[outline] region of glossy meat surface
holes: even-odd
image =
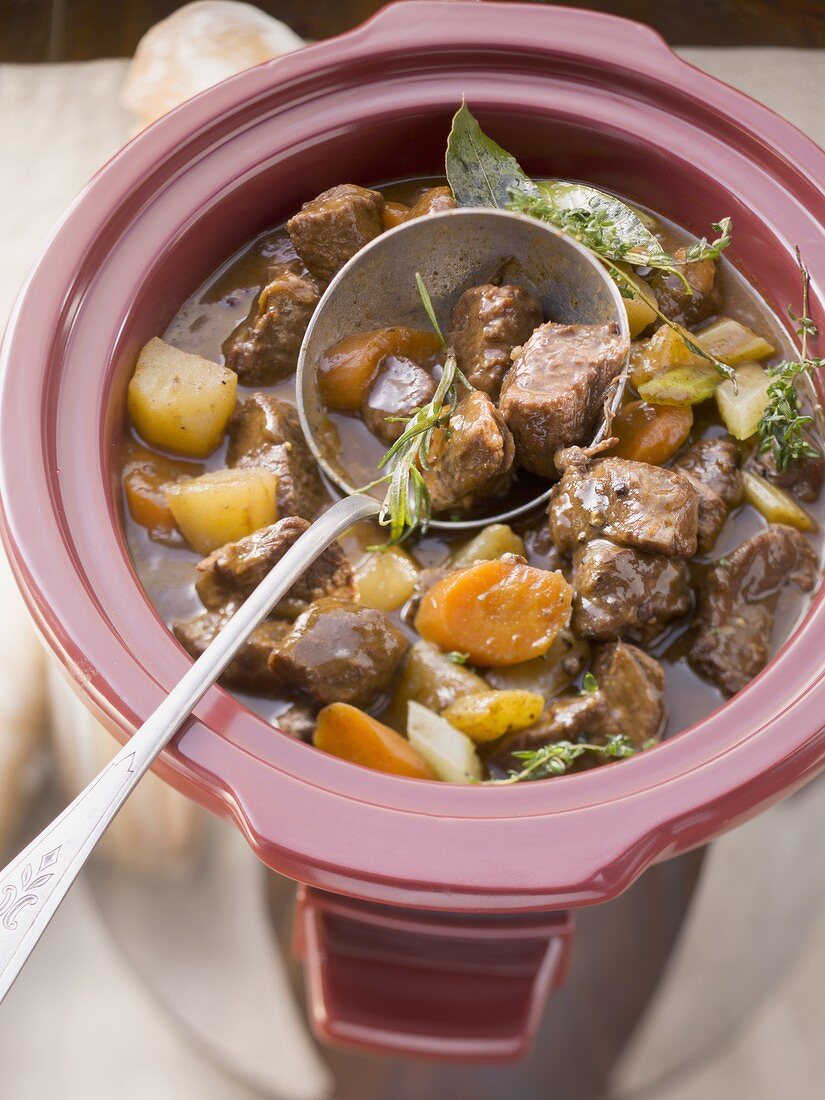
[[[533,472],[549,478],[556,477],[555,452],[561,448],[591,442],[603,411],[603,404],[610,382],[620,373],[628,351],[628,345],[615,324],[595,325],[563,325],[550,322],[536,329],[527,342],[512,352],[512,364],[502,382],[499,408],[514,438],[517,464]]]
[[[351,601],[325,596],[314,603],[298,617],[288,632],[274,648],[269,658],[269,670],[283,691],[303,693],[318,707],[337,701],[366,707],[389,687],[392,678],[408,647],[407,640],[382,612],[361,606]]]
[[[272,694],[278,690],[278,682],[269,669],[268,662],[272,650],[289,629],[289,624],[282,620],[267,620],[252,633],[248,640],[221,676],[221,683],[229,687],[258,694]],[[223,627],[231,614],[226,610],[209,610],[192,619],[175,621],[172,626],[175,636],[193,658],[198,658]]]
[[[704,554],[711,550],[726,521],[731,509],[740,504],[743,498],[743,482],[739,464],[738,450],[732,441],[723,439],[701,440],[687,448],[676,460],[674,467],[688,476],[697,491],[698,499],[698,550]]]
[[[389,355],[382,362],[361,406],[362,419],[372,433],[389,446],[403,434],[406,424],[398,420],[388,420],[387,418],[409,418],[414,410],[427,404],[432,398],[436,388],[436,384],[430,372],[423,366],[409,358]]]
[[[229,603],[238,603],[247,598],[271,569],[310,526],[308,521],[296,516],[287,517],[240,540],[220,548],[204,559],[197,566],[196,590],[206,608],[219,608]],[[323,596],[337,596],[350,599],[355,597],[355,584],[351,565],[340,545],[336,542],[329,546],[296,582],[285,599],[276,608],[274,613],[290,617],[305,605]]]
[[[696,635],[689,656],[692,667],[729,694],[739,692],[768,662],[778,595],[784,587],[794,584],[804,591],[810,590],[816,581],[818,568],[813,550],[802,534],[789,526],[774,524],[748,539],[729,555],[718,562],[708,575],[700,601]]]
[[[620,545],[671,556],[688,557],[696,551],[698,524],[698,497],[692,482],[684,474],[646,463],[617,458],[607,458],[588,464],[573,462],[566,469],[552,496],[549,511],[551,534],[557,549],[569,554],[592,538],[605,537]]]
[[[313,276],[301,273],[299,264],[280,264],[273,271],[271,280],[263,289],[255,301],[248,317],[230,336],[223,346],[226,366],[235,371],[242,385],[271,385],[287,377],[295,371],[302,339],[324,288]]]
[[[231,467],[262,467],[270,470],[277,478],[277,505],[280,516],[297,516],[312,520],[327,498],[314,460],[304,438],[295,406],[266,393],[255,393],[238,406],[230,422],[227,465]]]
[[[658,636],[667,624],[686,615],[692,605],[689,569],[684,560],[659,554],[649,554],[599,538],[590,540],[574,553],[572,580],[574,591],[572,626],[576,634],[599,640],[626,639],[641,643],[649,642]]]
[[[294,247],[310,272],[324,282],[329,282],[345,263],[363,247],[383,231],[384,198],[380,193],[352,184],[342,184],[329,189],[307,203],[287,223],[288,232]]]
[[[684,326],[689,327],[708,319],[719,310],[720,302],[716,263],[712,258],[685,264],[678,269],[689,285],[689,290],[677,273],[660,270],[655,270],[648,280],[654,291],[659,309],[669,318]],[[685,249],[676,249],[675,258],[684,259]]]
[[[503,377],[510,366],[510,358],[513,348],[525,343],[543,319],[541,302],[528,290],[516,285],[499,286],[486,284],[466,290],[453,308],[449,343],[455,351],[459,367],[473,386],[486,392],[493,400],[497,400]]]
[[[455,509],[469,509],[479,502],[503,492],[508,487],[514,456],[513,439],[504,421],[488,396],[476,390],[462,396],[450,420],[448,431],[441,429],[434,434],[429,457],[430,469],[424,472],[425,481],[430,491],[433,511],[437,512]]]

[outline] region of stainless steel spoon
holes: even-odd
[[[298,404],[304,429],[318,462],[346,494],[306,530],[236,612],[157,709],[82,793],[0,873],[0,1001],[3,999],[99,839],[138,782],[255,629],[325,548],[357,522],[378,515],[381,501],[357,492],[320,446],[316,434],[325,414],[318,399],[315,374],[321,354],[345,335],[393,324],[423,325],[425,320],[415,288],[415,271],[422,272],[441,325],[448,327],[450,306],[464,289],[493,279],[519,281],[541,296],[547,317],[568,322],[618,321],[627,336],[626,316],[618,291],[594,256],[562,234],[531,219],[499,211],[458,210],[408,223],[383,235],[352,259],[329,285],[306,335],[299,363]],[[546,494],[520,508],[481,520],[432,524],[458,530],[505,519],[537,506]]]

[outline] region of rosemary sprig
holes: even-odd
[[[513,756],[522,762],[522,768],[511,771],[506,779],[487,781],[492,785],[512,785],[518,782],[548,778],[565,774],[579,758],[589,753],[605,759],[624,759],[636,754],[637,750],[627,735],[619,734],[608,738],[604,744],[593,744],[584,741],[580,742],[560,741],[547,744],[536,750],[526,750],[513,753]]]
[[[802,414],[801,398],[796,382],[799,377],[811,377],[815,370],[825,366],[825,359],[808,355],[808,339],[818,336],[818,330],[809,313],[809,295],[810,275],[802,260],[799,248],[796,248],[796,256],[802,282],[802,310],[799,316],[788,306],[788,314],[795,323],[800,342],[800,359],[786,360],[765,369],[772,380],[767,390],[768,402],[758,427],[760,441],[759,453],[771,452],[778,472],[784,472],[790,463],[805,457],[815,457],[818,453],[807,441],[804,433],[813,418]]]
[[[362,492],[383,484],[389,485],[379,519],[380,525],[389,527],[388,545],[395,545],[405,540],[418,529],[425,534],[431,517],[431,498],[422,472],[429,469],[428,455],[434,431],[447,425],[457,400],[456,388],[459,383],[469,389],[473,389],[458,367],[455,355],[447,346],[437,321],[430,297],[420,273],[416,273],[416,282],[425,312],[447,353],[439,383],[430,402],[414,410],[410,418],[391,418],[405,422],[407,426],[403,433],[384,455],[378,465],[379,469],[388,469],[386,474],[362,488]]]

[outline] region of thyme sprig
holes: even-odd
[[[455,355],[447,346],[437,321],[430,297],[420,273],[416,273],[416,282],[425,312],[447,353],[438,385],[430,402],[415,409],[410,417],[388,418],[393,421],[406,423],[407,427],[399,438],[384,455],[378,465],[378,469],[386,469],[388,473],[360,489],[364,492],[383,484],[389,484],[379,519],[380,525],[389,527],[388,546],[397,545],[418,530],[425,534],[431,518],[431,498],[423,473],[429,469],[429,455],[432,438],[436,429],[446,427],[457,399],[457,385],[473,389],[458,367]]]
[[[808,339],[818,336],[818,329],[809,313],[809,296],[810,276],[797,247],[796,256],[802,282],[802,309],[799,315],[789,306],[788,313],[796,328],[800,341],[800,357],[796,360],[786,360],[765,369],[772,380],[767,391],[768,402],[758,426],[760,453],[771,452],[778,472],[784,472],[790,463],[806,457],[815,457],[818,453],[807,441],[804,433],[814,418],[802,413],[801,395],[797,386],[797,378],[812,377],[814,371],[825,366],[825,358],[809,356]]]
[[[510,772],[507,778],[488,782],[494,785],[512,785],[518,782],[548,778],[565,774],[579,758],[589,753],[604,759],[624,759],[636,754],[637,750],[627,735],[620,734],[609,737],[603,744],[595,744],[584,741],[579,742],[561,741],[549,743],[535,750],[526,750],[513,753],[513,756],[522,762],[522,768]]]

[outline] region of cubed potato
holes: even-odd
[[[629,265],[623,264],[617,264],[635,287],[635,292],[632,298],[625,296],[625,287],[621,285],[623,302],[627,316],[631,339],[635,338],[654,322],[657,316],[655,294],[647,282],[635,273]]]
[[[763,368],[756,363],[746,361],[735,368],[736,386],[728,379],[716,388],[716,399],[720,414],[727,429],[735,439],[744,440],[754,435],[757,430],[768,403],[768,391],[771,380]]]
[[[459,548],[452,560],[453,567],[458,568],[472,565],[475,561],[492,560],[510,554],[525,556],[525,546],[521,537],[505,524],[491,524],[483,529],[471,539]]]
[[[418,575],[418,568],[409,554],[399,547],[390,547],[386,549],[371,553],[359,567],[356,572],[356,581],[360,602],[365,606],[384,611],[394,611],[401,607],[413,595]]]
[[[684,339],[693,340],[689,333],[678,331],[669,325],[664,324],[648,339],[637,343],[632,350],[630,364],[630,379],[636,389],[658,375],[671,369],[683,367],[692,367],[703,364],[707,366],[707,360],[691,351]]]
[[[205,555],[229,542],[235,541],[277,520],[276,491],[277,479],[270,471],[260,468],[223,469],[167,487],[166,498],[176,523],[187,542],[194,550]]]
[[[438,779],[447,782],[466,784],[480,781],[482,774],[482,765],[472,741],[445,719],[417,703],[409,702],[407,736],[410,744],[432,769]]]
[[[442,716],[477,744],[495,740],[508,733],[524,729],[536,723],[544,708],[545,701],[543,694],[521,690],[492,690],[484,693],[462,696],[442,712]]]
[[[220,445],[236,403],[237,377],[234,372],[200,356],[182,351],[155,337],[142,349],[128,389],[128,408],[133,424],[144,440],[153,445],[192,457],[206,457]]]

